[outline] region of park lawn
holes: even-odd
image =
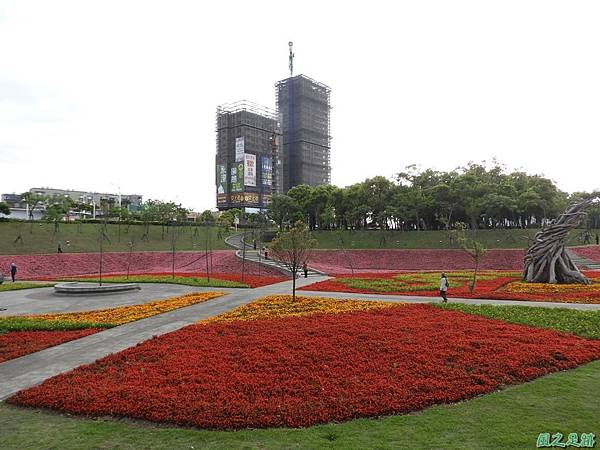
[[[592,339],[600,339],[600,311],[586,311],[563,308],[547,308],[523,306],[489,305],[473,305],[456,303],[448,304],[436,304],[434,306],[447,310],[461,311],[467,313],[478,315],[507,322],[561,331]]]
[[[79,418],[45,411],[0,404],[0,447],[4,449],[43,448],[79,449],[84,448],[155,449],[188,449],[192,448],[215,449],[287,449],[291,448],[314,449],[330,448],[349,449],[425,448],[448,449],[498,449],[535,448],[538,433],[559,431],[566,436],[570,432],[599,434],[600,404],[592,393],[600,391],[600,361],[595,361],[572,370],[551,374],[533,381],[452,405],[433,406],[418,413],[372,419],[361,419],[339,424],[328,424],[299,429],[272,429],[244,430],[232,432],[208,431],[121,420]]]
[[[55,283],[38,283],[22,282],[18,282],[18,281],[14,283],[5,281],[4,283],[0,284],[0,292],[27,289],[35,288],[50,287],[54,286]]]
[[[102,282],[111,283],[162,283],[186,285],[200,287],[218,287],[241,288],[249,288],[248,284],[216,278],[209,279],[205,277],[180,276],[164,275],[152,275],[131,275],[128,277],[121,275],[108,275],[102,277]],[[58,281],[71,281],[100,282],[99,278],[95,277],[69,277]]]
[[[13,221],[0,222],[0,236],[4,236],[0,241],[0,255],[15,255],[56,253],[60,242],[63,251],[71,253],[94,252],[100,251],[98,238],[101,225],[89,223],[60,223],[59,230],[55,235],[53,223],[39,222],[30,223]],[[141,239],[144,234],[144,226],[140,224],[130,225],[107,224],[106,234],[107,238],[103,243],[103,252],[126,252],[130,250],[129,242],[134,241],[134,251],[138,252],[147,251],[171,251],[172,239],[171,231],[175,232],[176,250],[181,251],[201,251],[205,249],[208,231],[210,239],[210,246],[212,250],[230,249],[224,242],[224,238],[230,234],[223,230],[219,231],[218,227],[207,227],[199,225],[190,224],[174,227],[165,227],[164,236],[160,225],[151,225],[147,240]]]

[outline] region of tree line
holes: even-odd
[[[486,228],[521,228],[540,227],[563,212],[568,205],[599,193],[576,192],[569,194],[558,189],[553,181],[541,175],[531,174],[521,171],[508,172],[502,165],[494,161],[492,165],[473,163],[449,171],[421,170],[415,165],[410,165],[390,179],[380,175],[343,188],[329,185],[315,186],[299,185],[292,188],[284,195],[274,195],[267,215],[282,229],[288,227],[299,220],[305,222],[311,230],[345,229],[350,230],[376,229],[387,230],[435,230],[452,228],[454,223],[467,223],[471,229]],[[600,207],[596,204],[589,212],[587,226],[591,228],[600,228]]]

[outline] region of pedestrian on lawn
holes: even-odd
[[[308,267],[306,262],[304,262],[302,268],[304,274],[304,278],[307,278],[308,274]]]
[[[13,284],[15,281],[16,274],[17,272],[17,268],[16,263],[13,262],[11,265],[10,269],[11,277]]]
[[[596,233],[596,238],[595,236],[596,244],[596,245],[600,245],[600,237],[598,233]]]
[[[57,252],[59,253],[63,253],[63,251],[60,243],[58,244],[58,248]]]
[[[257,248],[257,244],[256,239],[253,239],[253,250],[256,250]]]
[[[447,303],[447,292],[449,285],[449,283],[447,277],[445,273],[441,273],[440,284],[440,295],[443,299],[443,303]]]

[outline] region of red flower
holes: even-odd
[[[511,324],[425,305],[405,305],[371,311],[188,326],[48,380],[9,399],[9,403],[55,409],[71,413],[99,416],[109,415],[217,429],[290,426],[301,427],[319,423],[410,412],[435,404],[459,401],[492,391],[508,384],[520,383],[554,371],[568,369],[600,357],[600,342],[552,331]]]
[[[473,267],[473,260],[462,250],[423,249],[403,250],[353,250],[349,251],[325,250],[314,252],[309,265],[328,274],[349,274],[353,270],[360,273],[420,270],[454,270],[469,269]],[[481,260],[480,269],[501,270],[522,270],[524,251],[519,249],[491,249]]]
[[[54,279],[64,277],[97,274],[100,257],[98,253],[65,253],[61,254],[19,255],[0,256],[0,268],[8,268],[13,261],[18,265],[17,278],[22,279]],[[172,263],[172,252],[138,252],[132,254],[130,272],[146,274],[159,273],[171,273]],[[241,273],[242,261],[232,250],[212,251],[212,272],[234,274]],[[206,255],[202,252],[180,252],[176,254],[175,269],[177,273],[203,273],[206,268]],[[129,256],[127,252],[122,253],[108,252],[103,255],[103,273],[108,274],[124,274],[127,270]],[[247,275],[283,276],[280,272],[272,268],[259,265],[246,260],[244,270]]]
[[[56,331],[13,331],[4,333],[0,333],[0,363],[12,359],[36,352],[46,348],[61,344],[65,342],[77,339],[103,330],[101,329],[84,329],[80,330]]]

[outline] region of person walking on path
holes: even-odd
[[[302,266],[302,269],[304,274],[304,278],[307,278],[308,276],[308,267],[306,262],[304,262]]]
[[[17,268],[16,263],[13,262],[11,265],[10,269],[11,277],[13,284],[15,281],[16,274],[17,272]]]
[[[448,280],[445,273],[441,273],[440,284],[440,295],[443,299],[443,303],[447,303],[447,292],[449,285]]]

